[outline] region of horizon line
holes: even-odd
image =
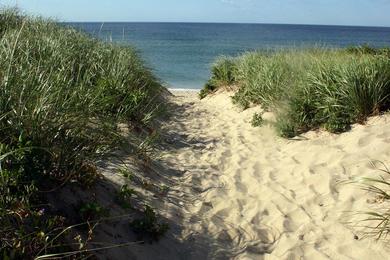
[[[355,27],[361,27],[382,28],[390,28],[390,25],[364,25],[330,24],[314,24],[306,23],[308,24],[300,23],[280,23],[258,22],[195,22],[187,21],[183,22],[175,21],[59,21],[59,23],[143,23],[148,24],[146,23],[153,24],[151,23],[170,24],[226,24],[249,25],[286,25],[309,26],[320,26]]]

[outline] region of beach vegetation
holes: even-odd
[[[379,48],[371,47],[370,45],[364,44],[365,45],[355,46],[351,46],[346,48],[346,51],[353,54],[360,54],[365,55],[363,54],[380,55],[385,55],[390,56],[390,47]]]
[[[260,127],[264,124],[263,113],[255,113],[252,118],[251,123],[252,126],[255,127]]]
[[[123,167],[118,170],[119,171],[118,174],[119,174],[125,178],[129,181],[131,182],[132,181],[135,179],[135,174],[131,171],[125,167]]]
[[[159,220],[156,212],[150,206],[146,205],[143,212],[143,216],[130,222],[130,226],[133,231],[137,233],[140,237],[140,239],[149,239],[150,242],[157,241],[169,230],[169,225]]]
[[[127,209],[132,208],[131,201],[131,200],[136,194],[135,190],[131,188],[127,185],[123,185],[119,191],[117,193],[117,200],[118,202],[122,207]]]
[[[49,204],[48,198],[67,185],[93,186],[99,178],[98,161],[106,158],[122,147],[131,147],[135,157],[138,152],[148,156],[153,138],[146,134],[128,133],[124,134],[119,125],[124,123],[130,130],[135,128],[152,129],[154,118],[162,106],[162,87],[159,81],[146,66],[134,48],[101,42],[78,31],[38,17],[28,17],[15,10],[1,10],[0,15],[0,221],[0,255],[6,259],[29,259],[61,250],[61,240],[65,235],[65,223],[73,225],[72,220],[65,220],[62,213],[53,205]],[[105,212],[100,205],[88,202],[78,211],[83,218],[88,220]],[[57,244],[49,247],[48,242],[54,239]]]
[[[200,98],[202,99],[209,94],[214,92],[218,88],[224,87],[228,87],[233,85],[235,81],[234,74],[235,68],[235,64],[234,59],[226,57],[219,57],[213,65],[211,71],[211,77],[200,92]]]
[[[104,217],[108,217],[109,215],[109,210],[103,207],[103,206],[96,202],[90,202],[86,203],[82,203],[79,207],[79,212],[80,216],[83,221],[83,222],[92,221],[98,220]]]
[[[203,99],[204,98],[215,91],[217,88],[217,87],[213,85],[208,82],[207,82],[204,87],[200,90],[199,95],[200,99]]]
[[[235,65],[222,66],[217,62],[211,71],[219,71],[216,66],[232,69],[230,73],[223,73],[230,76],[231,84],[235,85],[237,90],[232,101],[244,109],[254,105],[261,105],[263,109],[276,113],[277,117],[276,127],[282,136],[294,136],[312,129],[323,128],[331,132],[338,133],[348,130],[353,123],[364,123],[369,116],[380,114],[390,108],[390,61],[388,48],[378,49],[365,46],[342,49],[323,49],[285,50],[274,52],[251,52],[235,58],[229,58],[228,62]],[[215,89],[222,88],[226,83],[224,78],[220,81],[215,78],[221,75],[213,73],[211,79]]]
[[[386,239],[390,234],[390,213],[389,209],[390,197],[390,183],[389,179],[390,175],[390,170],[385,164],[381,162],[376,163],[381,165],[378,169],[373,162],[373,167],[377,168],[381,175],[377,177],[364,177],[356,179],[352,181],[346,182],[356,185],[369,194],[373,198],[368,200],[372,206],[372,210],[361,212],[357,212],[363,217],[358,225],[358,226],[363,228],[363,231],[366,236],[376,237],[376,239]]]

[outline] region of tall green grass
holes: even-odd
[[[322,127],[332,132],[341,132],[347,130],[352,123],[365,121],[368,116],[375,115],[390,108],[390,58],[388,49],[375,49],[365,46],[342,50],[324,49],[290,50],[275,52],[252,52],[233,59],[229,57],[230,72],[225,71],[224,74],[230,74],[234,80],[231,84],[238,86],[238,90],[233,98],[234,102],[244,108],[256,104],[260,104],[263,108],[277,113],[277,128],[282,136],[291,137],[311,129]],[[227,69],[220,60],[212,70],[212,77],[208,84],[213,86],[208,89],[217,89],[225,85],[218,83],[219,74],[213,72]]]
[[[160,107],[162,86],[147,67],[134,49],[100,42],[70,28],[61,27],[53,22],[38,18],[26,17],[16,11],[3,9],[0,14],[0,190],[2,195],[0,201],[0,217],[1,221],[0,234],[0,255],[5,258],[25,258],[34,257],[49,235],[51,230],[60,227],[60,219],[44,215],[41,208],[37,206],[43,198],[40,189],[49,190],[53,187],[71,181],[81,181],[96,173],[96,162],[128,140],[120,132],[118,127],[120,123],[147,127]]]
[[[215,61],[213,66],[212,67],[212,76],[205,86],[200,92],[199,96],[202,98],[206,97],[209,94],[216,90],[217,86],[224,86],[226,87],[231,85],[234,84],[235,80],[235,63],[234,59],[227,57],[221,57],[216,61]]]

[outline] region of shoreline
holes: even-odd
[[[199,92],[202,90],[200,89],[194,89],[178,88],[169,88],[167,89],[171,92]]]

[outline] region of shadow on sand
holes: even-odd
[[[153,160],[146,163],[136,159],[132,156],[122,152],[121,155],[102,164],[102,176],[92,188],[87,190],[71,185],[64,187],[53,196],[50,201],[52,205],[61,205],[56,210],[67,213],[67,219],[71,219],[73,223],[81,223],[79,205],[86,202],[94,202],[109,210],[109,216],[96,227],[89,248],[94,250],[102,247],[127,244],[125,246],[117,247],[107,250],[96,250],[96,258],[101,259],[225,259],[231,259],[250,247],[250,244],[240,245],[240,238],[236,238],[234,242],[227,234],[229,230],[235,227],[225,223],[226,231],[219,234],[209,234],[202,226],[203,220],[201,215],[195,215],[188,210],[196,203],[204,203],[202,195],[210,189],[224,188],[220,186],[206,188],[198,186],[194,183],[183,189],[184,179],[190,177],[191,169],[201,171],[203,170],[195,165],[180,165],[162,160]],[[186,103],[182,105],[170,104],[172,115],[168,120],[168,124],[175,124],[175,131],[165,132],[157,145],[159,151],[173,153],[181,149],[204,149],[207,145],[219,141],[190,137],[185,134],[185,126],[182,122],[186,112],[194,103]],[[142,218],[145,205],[151,206],[158,214],[158,223],[168,223],[170,229],[158,242],[145,235],[136,234],[131,227],[130,222],[136,219]],[[124,184],[134,189],[135,193],[130,202],[132,209],[124,209],[116,199],[118,192]],[[276,239],[255,247],[260,250],[258,259],[262,259],[263,255],[270,252]],[[199,229],[189,232],[184,228],[190,225],[199,224]],[[253,241],[253,244],[258,245],[260,241]],[[245,230],[239,230],[238,233],[245,233]],[[129,246],[128,242],[135,242]]]

